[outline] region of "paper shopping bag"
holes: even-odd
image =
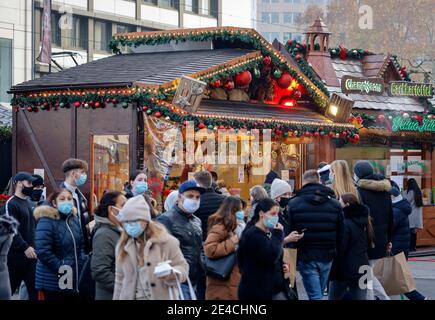
[[[375,263],[373,271],[375,276],[380,282],[388,295],[397,295],[405,293],[410,292],[416,289],[416,285],[411,272],[405,256],[403,252],[402,252],[394,256],[387,257],[380,259]]]
[[[284,255],[283,260],[289,267],[289,272],[285,274],[285,278],[290,280],[290,285],[293,289],[295,284],[296,278],[296,273],[297,253],[297,249],[288,248],[284,248]]]

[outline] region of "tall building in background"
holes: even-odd
[[[317,5],[326,11],[329,0],[257,0],[257,11],[256,28],[269,42],[273,42],[275,38],[282,42],[285,42],[290,39],[301,41],[305,30],[309,26],[305,25],[299,25],[296,21],[305,11],[309,5]]]
[[[42,36],[42,18],[43,0],[0,0],[0,83],[1,97],[0,102],[8,102],[11,97],[5,93],[12,85],[42,76],[50,71],[55,72],[59,70],[95,60],[111,55],[109,44],[112,37],[115,33],[170,29],[225,26],[254,27],[256,0],[97,0],[52,0],[51,24],[52,56],[53,62],[50,69],[48,65],[37,62],[36,58],[40,51]]]

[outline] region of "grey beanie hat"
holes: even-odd
[[[354,172],[356,176],[360,179],[363,179],[368,176],[373,175],[374,171],[374,169],[370,162],[365,160],[360,160],[359,162],[358,160],[354,167]]]

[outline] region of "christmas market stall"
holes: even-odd
[[[300,68],[304,74],[313,78],[313,82],[323,83],[330,95],[330,101],[326,114],[334,117],[337,113],[344,112],[348,122],[354,124],[359,131],[360,141],[358,145],[337,145],[335,155],[337,159],[346,159],[351,166],[358,160],[370,160],[377,171],[398,183],[401,188],[405,187],[409,179],[414,178],[422,188],[424,205],[424,229],[418,232],[418,245],[435,245],[435,170],[434,134],[435,130],[435,111],[430,100],[433,96],[433,87],[429,84],[411,82],[407,69],[398,63],[398,57],[391,54],[375,54],[363,49],[349,49],[342,47],[329,47],[330,32],[320,18],[306,31],[306,43],[299,43],[290,40],[285,45],[275,42],[274,47]]]
[[[13,95],[13,171],[41,169],[51,190],[64,178],[60,168],[63,160],[69,157],[77,157],[87,160],[90,165],[90,183],[85,191],[94,200],[99,198],[105,189],[121,189],[133,169],[147,169],[150,191],[160,203],[168,192],[182,181],[191,177],[194,172],[202,169],[215,170],[230,192],[248,198],[249,188],[256,184],[263,184],[270,170],[299,188],[303,171],[310,168],[317,168],[318,162],[335,160],[335,144],[357,143],[359,139],[358,130],[346,121],[332,120],[325,116],[330,97],[327,88],[312,76],[308,76],[294,63],[289,63],[285,57],[254,30],[226,27],[216,28],[171,30],[154,32],[116,34],[110,45],[115,55],[19,84],[11,88]],[[258,155],[264,159],[269,151],[271,161],[252,162],[254,141],[258,141]],[[226,157],[221,157],[221,143],[235,146]],[[228,137],[218,138],[221,132],[227,133]],[[194,158],[189,151],[192,145],[195,151]],[[272,139],[268,146],[268,135]],[[251,145],[251,153],[246,150]]]

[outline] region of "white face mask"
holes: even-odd
[[[183,208],[189,213],[193,213],[198,210],[198,209],[200,205],[200,200],[197,200],[185,198],[183,202]]]
[[[354,172],[354,174],[353,178],[356,183],[360,180],[356,174]]]

